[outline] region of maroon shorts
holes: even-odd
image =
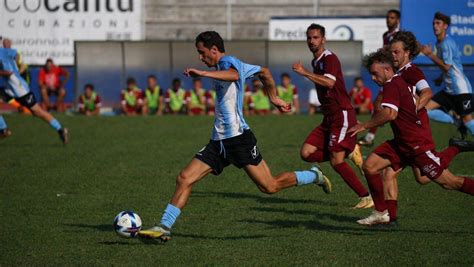
[[[330,152],[338,152],[345,151],[350,154],[354,149],[356,142],[356,136],[351,137],[347,132],[350,128],[356,124],[356,119],[355,112],[352,108],[351,110],[341,110],[332,114],[324,116],[323,121],[320,125],[313,129],[306,139],[304,143],[312,145],[316,147],[320,150],[324,151],[324,159],[328,161]]]
[[[411,156],[407,155],[399,150],[398,146],[394,140],[390,140],[385,142],[376,148],[373,152],[379,156],[390,161],[392,168],[396,171],[405,167],[408,166],[416,167],[420,169],[421,175],[426,176],[432,180],[438,178],[447,167],[443,164],[443,160],[440,154],[434,150],[429,150],[424,152],[417,155]]]

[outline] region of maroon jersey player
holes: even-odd
[[[388,224],[390,220],[384,195],[384,189],[381,174],[387,167],[391,167],[395,171],[411,165],[422,175],[437,183],[446,189],[455,190],[474,195],[474,180],[464,177],[455,176],[447,168],[448,163],[445,155],[434,150],[435,146],[432,137],[429,122],[422,118],[417,110],[417,101],[415,95],[414,88],[408,84],[400,74],[395,74],[395,68],[392,55],[388,49],[382,49],[368,56],[367,67],[377,85],[383,86],[381,109],[369,122],[359,123],[350,129],[347,133],[354,135],[368,128],[381,125],[390,121],[394,137],[392,140],[387,141],[378,147],[372,152],[364,163],[363,167],[375,205],[375,209],[369,217],[356,221],[362,225]],[[472,147],[465,147],[461,144],[456,148],[460,151],[472,150]]]
[[[325,28],[317,24],[311,24],[308,28],[306,33],[308,46],[313,55],[312,65],[313,72],[306,70],[300,62],[293,64],[293,70],[300,75],[305,77],[314,82],[321,105],[321,110],[324,116],[323,122],[312,131],[306,139],[302,147],[300,152],[302,159],[308,162],[320,162],[329,161],[334,169],[360,198],[360,202],[354,207],[359,208],[369,208],[373,206],[373,203],[369,193],[352,169],[345,161],[346,156],[357,164],[360,168],[362,164],[362,156],[360,152],[360,148],[356,145],[356,137],[347,136],[347,130],[352,126],[356,124],[356,119],[355,112],[351,104],[350,99],[346,91],[344,80],[339,60],[335,54],[324,47],[325,41]]]

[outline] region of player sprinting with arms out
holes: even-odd
[[[247,64],[234,57],[225,55],[224,42],[217,32],[207,31],[198,35],[195,44],[200,58],[208,67],[217,69],[212,71],[205,71],[194,69],[185,69],[185,75],[192,77],[206,77],[214,79],[216,91],[215,119],[210,142],[198,152],[188,165],[180,173],[175,180],[177,184],[173,197],[164,212],[160,223],[148,230],[139,231],[139,236],[151,238],[159,238],[165,241],[171,239],[170,230],[186,204],[194,184],[209,174],[219,175],[227,165],[232,164],[239,168],[243,168],[247,174],[262,192],[269,194],[275,193],[283,189],[294,186],[314,183],[320,185],[327,194],[331,191],[331,183],[316,166],[307,171],[287,172],[274,176],[263,159],[257,146],[257,141],[243,117],[243,103],[245,80],[255,75],[260,78],[273,105],[283,112],[291,112],[291,105],[278,98],[275,83],[269,70],[259,66]]]
[[[447,30],[450,24],[450,17],[438,12],[434,15],[433,24],[433,31],[437,38],[436,51],[435,55],[430,46],[426,45],[422,46],[421,52],[427,56],[442,70],[442,75],[435,81],[438,85],[444,80],[445,88],[436,94],[427,106],[429,117],[434,120],[447,123],[454,123],[457,121],[445,111],[453,110],[460,116],[462,120],[460,127],[460,132],[464,135],[466,127],[471,135],[474,135],[474,121],[471,113],[473,112],[472,101],[472,87],[469,81],[463,72],[463,67],[461,61],[461,54],[458,47],[452,38],[447,34]]]
[[[4,81],[6,86],[4,90],[6,94],[13,98],[23,106],[28,108],[33,114],[48,123],[58,133],[61,140],[65,145],[68,141],[68,130],[62,127],[60,123],[49,113],[41,108],[37,103],[34,96],[30,90],[28,85],[24,79],[20,75],[16,62],[16,58],[17,54],[16,50],[0,47],[0,76]],[[3,40],[9,42],[9,39]]]
[[[435,151],[435,145],[432,139],[431,129],[427,120],[420,118],[416,106],[415,91],[399,74],[395,74],[392,55],[388,49],[382,49],[368,56],[366,65],[374,80],[378,85],[383,87],[381,110],[368,122],[358,124],[349,129],[348,134],[354,135],[371,127],[378,126],[390,121],[394,138],[382,144],[373,151],[364,163],[364,170],[375,205],[375,209],[369,217],[356,221],[363,225],[386,224],[390,221],[384,196],[384,189],[381,174],[388,166],[396,171],[410,165],[415,167],[421,175],[426,176],[446,189],[451,190],[457,190],[474,196],[474,180],[464,177],[455,176],[447,168],[447,163],[444,155]]]
[[[304,142],[300,152],[302,159],[308,162],[323,162],[329,160],[331,165],[334,169],[344,180],[355,193],[360,197],[360,201],[354,208],[369,208],[373,206],[373,203],[369,193],[352,169],[344,160],[347,156],[354,161],[358,167],[362,167],[362,157],[359,146],[356,143],[356,137],[351,137],[345,133],[352,126],[356,124],[356,116],[349,97],[346,91],[340,63],[336,55],[324,47],[325,41],[325,28],[317,24],[311,24],[308,28],[306,33],[308,46],[313,55],[314,59],[312,60],[313,72],[306,70],[300,62],[293,64],[293,70],[300,75],[305,77],[312,81],[316,86],[317,94],[321,103],[321,109],[324,116],[323,122],[311,132]]]

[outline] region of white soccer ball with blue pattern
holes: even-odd
[[[142,221],[138,214],[137,214],[132,211],[121,211],[115,218],[114,223],[114,227],[115,231],[120,237],[131,238],[136,237],[142,226]]]

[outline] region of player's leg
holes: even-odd
[[[11,131],[9,130],[5,120],[4,120],[3,116],[0,115],[0,138],[5,138],[11,135]]]
[[[455,110],[458,115],[462,118],[461,125],[463,125],[471,135],[474,135],[474,122],[473,118],[472,113],[474,110],[472,105],[473,95],[474,94],[459,94],[461,95],[452,96],[456,99],[454,101],[456,106],[454,110]]]
[[[449,110],[453,108],[452,100],[450,95],[446,94],[443,90],[434,95],[432,99],[428,103],[425,107],[428,111],[428,115],[430,119],[440,122],[453,124],[455,121],[452,116],[445,112],[445,110]]]
[[[49,91],[47,87],[43,85],[43,86],[40,87],[41,101],[41,105],[44,110],[48,110],[50,107],[49,95]]]
[[[358,144],[361,145],[371,147],[369,146],[373,146],[374,142],[374,141],[378,127],[373,127],[369,129],[367,134],[363,137],[358,140]]]
[[[402,169],[396,171],[389,166],[383,172],[383,181],[384,189],[385,201],[388,211],[390,217],[390,221],[396,221],[397,217],[398,197],[398,182],[397,177],[399,172],[400,173]]]
[[[390,222],[390,218],[387,209],[387,205],[385,199],[383,182],[381,172],[386,168],[392,165],[391,161],[380,156],[375,153],[371,153],[364,163],[364,171],[374,203],[375,209],[369,217],[357,221],[358,224],[364,225],[385,224]]]
[[[300,155],[303,161],[314,163],[315,162],[319,163],[329,160],[329,154],[328,147],[329,139],[327,136],[329,132],[322,124],[312,130],[305,140],[300,150]]]
[[[191,193],[192,186],[197,182],[213,171],[211,167],[202,161],[196,158],[194,158],[179,174],[176,178],[176,188],[171,200],[166,207],[163,213],[160,223],[149,229],[140,231],[137,235],[147,238],[159,238],[164,241],[168,241],[171,237],[171,229],[174,224],[181,213],[181,210],[185,207]]]
[[[445,189],[450,190],[455,190],[474,196],[474,181],[472,178],[457,176],[453,174],[447,169],[445,169],[439,177],[433,180],[434,182],[438,184]]]
[[[412,166],[412,170],[415,177],[416,182],[421,185],[425,185],[431,182],[431,178],[430,180],[426,175],[422,175],[420,169],[418,167],[414,166]]]
[[[330,193],[332,190],[332,185],[328,178],[324,176],[324,175],[319,168],[315,166],[310,169],[305,171],[285,172],[279,174],[275,176],[272,175],[270,169],[264,160],[262,159],[258,165],[246,165],[244,169],[248,175],[257,186],[261,192],[268,194],[273,194],[290,187],[296,186],[300,186],[308,184],[316,184],[322,187],[326,193]]]
[[[63,112],[65,111],[65,107],[64,100],[66,94],[66,90],[63,88],[59,88],[58,91],[56,103],[58,111],[62,113]]]
[[[67,128],[63,128],[59,121],[55,118],[48,112],[41,108],[36,102],[33,95],[30,93],[18,99],[18,100],[22,105],[27,107],[32,113],[34,115],[46,122],[57,132],[63,144],[67,144],[69,141],[68,130]]]

